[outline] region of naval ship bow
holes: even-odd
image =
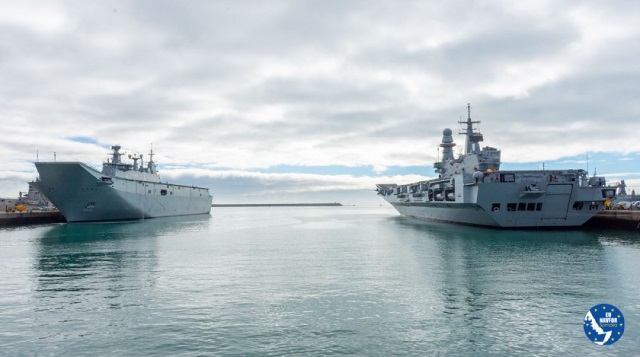
[[[471,120],[470,105],[467,105],[468,119],[458,122],[464,126],[460,133],[466,137],[464,153],[456,159],[453,152],[454,142],[451,129],[444,129],[441,145],[443,159],[433,164],[438,178],[402,185],[394,184],[377,184],[377,192],[401,214],[418,219],[482,226],[521,228],[546,227],[573,227],[582,225],[604,207],[604,202],[615,198],[615,188],[607,186],[604,177],[588,177],[587,171],[580,169],[550,170],[500,170],[500,150],[490,146],[480,147],[484,136],[473,126],[481,122]]]

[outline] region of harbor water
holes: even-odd
[[[640,355],[640,235],[636,232],[604,230],[503,230],[422,222],[399,216],[389,205],[365,207],[215,207],[210,215],[122,222],[57,224],[0,228],[0,355],[205,356],[354,355],[358,356],[423,355]],[[621,340],[609,346],[597,346],[584,335],[583,320],[591,306],[607,303],[619,308],[627,322]]]

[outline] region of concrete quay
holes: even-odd
[[[583,227],[586,228],[602,228],[609,229],[632,230],[638,230],[638,226],[640,225],[640,210],[603,210],[589,220]]]
[[[67,222],[60,212],[56,210],[57,211],[45,211],[23,212],[0,212],[0,226],[10,226],[18,225],[39,224],[52,223]]]

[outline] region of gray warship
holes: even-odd
[[[602,209],[606,201],[615,198],[616,188],[607,186],[604,177],[588,177],[588,173],[581,169],[553,170],[500,170],[500,150],[488,146],[479,148],[484,136],[473,126],[481,122],[471,120],[470,105],[467,105],[468,119],[458,122],[464,126],[460,133],[466,136],[465,152],[455,159],[453,151],[454,143],[451,129],[444,129],[441,145],[442,160],[433,164],[438,178],[403,185],[393,184],[377,184],[377,192],[402,215],[420,219],[471,225],[512,228],[573,227],[582,225]]]
[[[207,188],[166,183],[162,183],[153,160],[153,149],[145,168],[141,155],[128,155],[134,164],[121,161],[120,145],[112,146],[111,159],[103,163],[101,172],[81,162],[35,162],[39,176],[32,184],[52,203],[56,206],[68,222],[127,220],[201,214],[210,214],[212,198]]]

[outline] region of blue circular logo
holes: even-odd
[[[610,345],[616,342],[622,337],[624,330],[624,317],[621,311],[615,306],[608,304],[599,304],[592,307],[585,316],[583,325],[585,334],[589,340],[599,345]]]

